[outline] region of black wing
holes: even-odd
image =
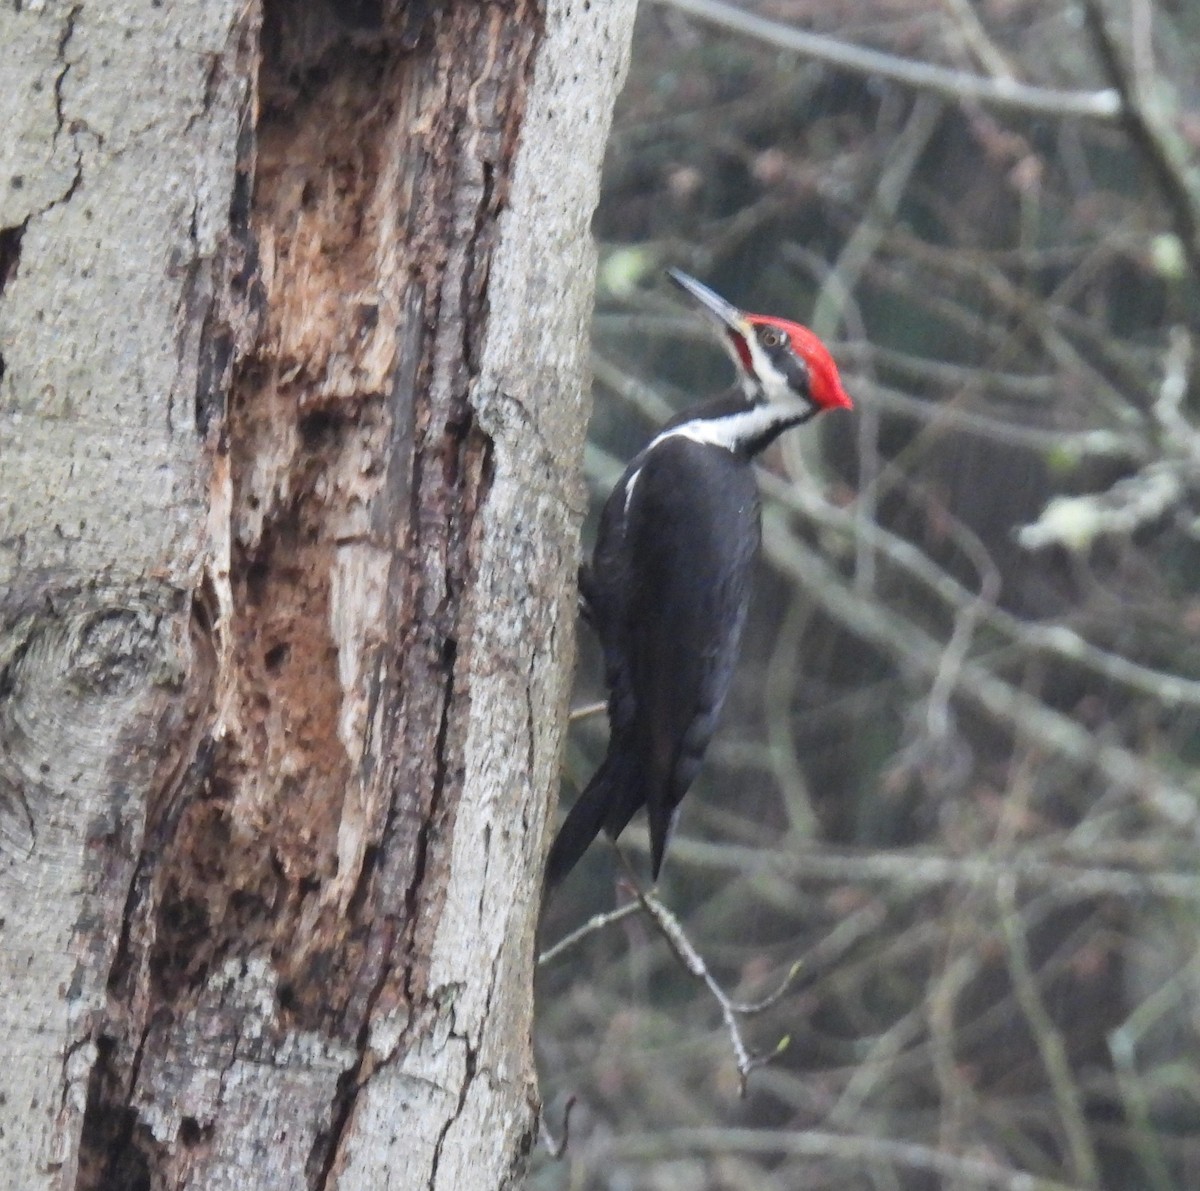
[[[547,863],[546,887],[552,888],[570,871],[602,827],[615,838],[644,804],[649,810],[653,874],[657,878],[675,809],[697,774],[732,679],[748,602],[751,572],[760,537],[759,499],[751,468],[728,451],[673,436],[633,460],[603,509],[592,565],[580,570],[581,609],[598,634],[605,656],[610,732],[607,756],[572,807],[555,838]]]
[[[725,450],[680,436],[667,439],[649,453],[625,494],[625,544],[631,580],[623,628],[630,666],[632,721],[627,727],[649,819],[653,874],[657,878],[675,810],[697,774],[733,677],[749,599],[751,574],[760,539],[759,498],[751,467]]]

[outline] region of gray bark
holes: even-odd
[[[634,1],[397,5],[350,28],[319,6],[167,0],[162,7],[82,1],[1,10],[0,148],[0,1026],[6,1071],[0,1105],[0,1158],[11,1187],[483,1187],[512,1185],[534,1134],[536,1092],[529,1049],[532,951],[547,809],[555,787],[569,679],[592,251],[587,233],[612,102],[623,71]]]

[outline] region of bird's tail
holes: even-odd
[[[546,890],[552,889],[569,873],[603,827],[615,838],[640,804],[634,784],[636,775],[623,750],[610,749],[609,753],[570,810],[555,838],[548,857],[544,881]]]

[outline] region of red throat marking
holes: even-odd
[[[743,370],[752,377],[755,375],[749,348],[745,338],[742,334],[734,332],[732,327],[727,334],[740,361]]]

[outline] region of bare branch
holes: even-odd
[[[1147,1034],[1170,1018],[1171,1009],[1180,1004],[1187,1004],[1190,998],[1189,990],[1200,973],[1200,954],[1193,954],[1190,962],[1146,997],[1121,1025],[1108,1034],[1108,1044],[1121,1097],[1133,1126],[1133,1144],[1152,1191],[1171,1191],[1177,1185],[1163,1151],[1162,1140],[1152,1123],[1153,1111],[1144,1078],[1138,1069],[1137,1049]]]
[[[567,1150],[569,1143],[569,1131],[571,1114],[577,1102],[577,1097],[573,1094],[567,1098],[563,1111],[560,1137],[555,1138],[546,1122],[544,1108],[539,1120],[539,1127],[540,1139],[544,1147],[551,1158],[557,1160],[563,1157]]]
[[[1098,647],[1065,625],[1027,622],[993,605],[986,609],[986,623],[1022,647],[1055,656],[1091,670],[1112,681],[1173,706],[1200,707],[1200,681],[1153,669]],[[867,534],[875,547],[889,562],[927,587],[957,613],[974,604],[977,597],[911,543],[874,523],[862,526],[850,511],[834,506],[809,489],[785,483],[769,473],[759,473],[764,490],[781,503],[824,527],[848,536]]]
[[[1017,540],[1026,550],[1038,550],[1055,544],[1075,553],[1085,553],[1099,537],[1114,536],[1128,537],[1141,527],[1159,520],[1182,500],[1186,491],[1179,469],[1173,461],[1159,460],[1118,481],[1102,493],[1054,498],[1046,505],[1036,522],[1022,527],[1017,531]]]
[[[1046,748],[1086,769],[1096,769],[1110,784],[1143,798],[1170,824],[1194,828],[1198,817],[1193,793],[1123,747],[1097,738],[1071,719],[1005,681],[975,662],[965,662],[959,670],[958,692],[1002,722],[1009,723]],[[884,607],[860,598],[817,551],[813,550],[788,531],[782,519],[768,509],[764,511],[764,548],[774,564],[809,590],[832,618],[899,660],[931,676],[936,674],[942,658],[942,648],[919,627]]]
[[[855,377],[852,382],[855,399],[864,398],[887,412],[946,429],[964,431],[992,441],[1026,447],[1038,451],[1058,451],[1080,458],[1094,457],[1138,460],[1147,457],[1147,446],[1130,435],[1106,429],[1093,429],[1076,432],[1049,430],[1007,421],[963,407],[957,403],[931,401],[878,382]]]
[[[861,1167],[874,1161],[904,1169],[923,1172],[975,1186],[1010,1191],[1080,1191],[1071,1185],[976,1159],[944,1153],[930,1146],[856,1134],[837,1134],[812,1130],[775,1131],[763,1129],[682,1128],[653,1133],[635,1134],[609,1140],[596,1159],[607,1164],[616,1161],[643,1161],[686,1155],[738,1153],[770,1154],[831,1159]]]
[[[606,701],[598,701],[572,709],[569,714],[569,722],[574,723],[597,716],[605,712],[608,706]]]
[[[814,945],[802,959],[796,961],[776,989],[759,1000],[750,1002],[733,1002],[734,1011],[744,1016],[756,1015],[775,1005],[794,984],[801,974],[811,977],[814,972],[833,964],[854,946],[882,926],[886,916],[885,908],[877,902],[871,902],[839,922],[837,926]]]
[[[1016,73],[1001,50],[994,43],[968,0],[942,0],[942,4],[952,18],[964,44],[992,77],[1015,79]]]
[[[1121,97],[1116,89],[1086,92],[1037,87],[1003,78],[988,78],[848,44],[826,36],[811,33],[743,11],[722,0],[653,0],[707,22],[757,40],[863,74],[879,76],[958,101],[971,101],[1043,115],[1113,121],[1122,115]]]
[[[1016,995],[1038,1049],[1066,1135],[1074,1177],[1084,1186],[1098,1186],[1101,1182],[1099,1161],[1088,1129],[1079,1087],[1070,1068],[1070,1062],[1063,1038],[1046,1008],[1038,988],[1023,924],[1016,900],[1016,880],[1007,874],[996,885],[996,896],[1005,939],[1009,972]]]
[[[1200,179],[1190,164],[1187,145],[1168,118],[1156,89],[1153,75],[1138,66],[1137,57],[1130,63],[1121,49],[1102,0],[1085,0],[1087,23],[1102,63],[1119,98],[1124,121],[1135,146],[1155,175],[1164,198],[1172,210],[1182,245],[1194,276],[1200,277]]]
[[[811,328],[823,339],[832,338],[838,331],[847,297],[853,294],[867,264],[877,251],[884,234],[884,225],[892,221],[919,159],[926,149],[944,110],[944,105],[928,96],[920,96],[901,131],[890,147],[872,197],[862,220],[847,239],[823,284],[811,317]]]
[[[787,1038],[783,1038],[775,1050],[766,1055],[752,1055],[747,1048],[740,1028],[738,1004],[730,998],[709,970],[703,958],[689,940],[677,918],[658,898],[653,892],[646,892],[634,885],[638,902],[685,969],[694,977],[704,983],[718,1005],[731,1041],[739,1076],[739,1096],[746,1096],[748,1076],[753,1071],[786,1050]]]
[[[768,665],[762,692],[762,707],[767,730],[767,745],[770,767],[779,785],[790,831],[801,838],[814,838],[818,833],[819,821],[810,796],[805,776],[794,749],[793,732],[789,710],[794,704],[797,682],[802,672],[798,659],[805,628],[812,613],[806,602],[795,596],[788,603]]]
[[[1138,529],[1161,518],[1184,499],[1200,468],[1200,433],[1181,413],[1192,362],[1191,339],[1183,327],[1172,328],[1158,394],[1151,411],[1159,432],[1161,456],[1102,492],[1054,499],[1047,504],[1037,521],[1018,530],[1019,544],[1032,551],[1056,544],[1077,552],[1086,551],[1098,537],[1113,535],[1130,536]]]
[[[640,907],[637,902],[630,902],[613,910],[596,915],[538,955],[536,963],[540,967],[548,964],[593,934],[636,913]]]
[[[900,849],[870,853],[830,848],[786,851],[709,843],[677,834],[672,840],[672,856],[677,862],[728,871],[749,872],[759,869],[773,872],[792,882],[818,881],[839,884],[885,884],[899,895],[908,890],[915,896],[943,888],[988,888],[1008,874],[1015,875],[1020,886],[1045,890],[1061,904],[1110,897],[1137,902],[1148,897],[1200,906],[1200,877],[1192,871],[1171,871],[1168,856],[1141,863],[1131,860],[1123,866],[1088,863],[1067,848],[1043,851],[1028,847],[1005,854],[955,856],[927,849]],[[647,847],[631,835],[628,842],[643,850]]]

